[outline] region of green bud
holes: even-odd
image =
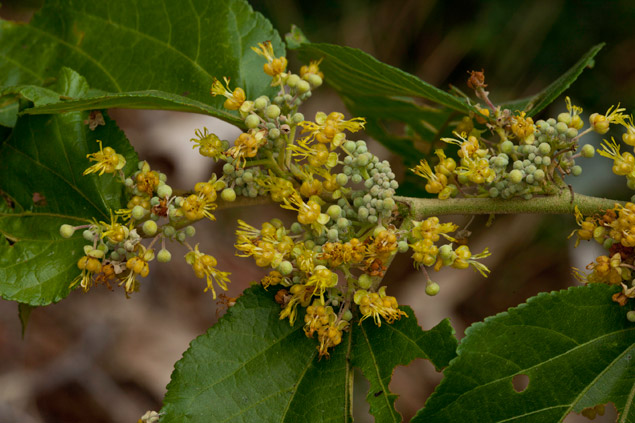
[[[302,94],[309,92],[311,88],[309,82],[302,80],[298,82],[296,88],[299,93]]]
[[[172,189],[169,185],[165,184],[161,184],[157,189],[157,193],[158,197],[163,198],[170,197],[172,194]]]
[[[547,155],[551,152],[551,148],[550,144],[544,142],[540,144],[538,148],[541,155]]]
[[[236,200],[236,193],[234,189],[232,188],[225,188],[225,189],[221,191],[221,199],[224,201],[228,202],[232,202]]]
[[[249,129],[253,129],[258,127],[260,123],[260,118],[258,115],[254,114],[249,114],[245,119],[245,124]]]
[[[278,267],[278,271],[283,275],[287,275],[291,274],[293,270],[293,266],[292,263],[286,260],[283,260]]]
[[[158,252],[157,257],[157,261],[164,263],[166,263],[171,261],[171,253],[166,249],[162,249]]]
[[[503,142],[500,147],[502,152],[506,154],[510,154],[513,153],[514,145],[511,141],[507,140]]]
[[[342,315],[342,319],[348,321],[350,321],[351,320],[353,316],[351,311],[350,310],[346,310]]]
[[[545,172],[541,169],[538,169],[534,172],[533,176],[535,180],[535,181],[540,182],[544,180],[546,175],[545,176]]]
[[[300,78],[299,76],[295,74],[291,74],[287,79],[286,84],[288,86],[291,88],[295,88],[300,80]]]
[[[191,226],[187,226],[184,230],[185,235],[188,237],[192,237],[195,235],[196,231],[196,230],[193,226],[189,225]]]
[[[595,153],[595,149],[593,145],[589,144],[585,144],[581,149],[581,153],[582,157],[589,158],[590,158],[594,157]]]
[[[573,175],[574,176],[579,176],[582,172],[582,167],[578,165],[576,165],[571,168],[571,172]]]
[[[569,128],[567,124],[563,122],[558,122],[555,126],[556,131],[560,134],[562,134],[566,133]]]
[[[358,284],[360,288],[365,289],[369,289],[372,285],[372,278],[367,274],[362,274],[358,279]]]
[[[575,138],[578,134],[578,130],[574,128],[568,128],[568,129],[565,134],[567,137],[568,138]]]
[[[626,316],[628,321],[634,323],[635,323],[635,310],[630,310],[632,311],[627,312]]]
[[[152,236],[156,234],[158,229],[156,222],[152,220],[148,220],[143,223],[142,229],[144,233],[148,236]]]
[[[340,217],[342,212],[342,210],[340,206],[336,205],[332,205],[327,209],[327,213],[332,219],[336,219]]]
[[[292,117],[291,119],[293,123],[297,124],[303,121],[304,121],[304,115],[301,113],[295,113]]]
[[[269,138],[274,139],[276,139],[280,137],[280,130],[277,128],[273,128],[269,130],[268,134]]]
[[[428,280],[425,290],[426,294],[430,296],[436,296],[439,292],[440,291],[440,287],[437,283],[433,282],[430,280]]]
[[[307,79],[311,87],[316,88],[322,85],[323,81],[321,77],[319,75],[315,74],[310,74]]]
[[[59,230],[60,234],[63,238],[68,238],[72,237],[75,231],[74,227],[68,224],[65,224],[61,225]]]
[[[132,219],[139,220],[143,219],[147,212],[147,210],[138,204],[137,206],[134,206],[131,212]]]
[[[269,105],[265,110],[265,116],[271,119],[275,119],[278,118],[281,112],[280,108],[276,105]]]
[[[175,235],[176,231],[174,227],[169,225],[167,225],[162,227],[162,231],[163,235],[169,238],[173,237]]]
[[[397,245],[398,245],[398,251],[399,253],[403,253],[407,252],[409,247],[407,242],[402,240],[403,241],[399,241]]]
[[[82,235],[85,240],[90,242],[94,241],[95,237],[95,235],[91,230],[87,229],[83,231]]]
[[[339,173],[336,177],[336,183],[341,186],[345,186],[348,182],[348,178],[349,179],[347,175],[343,173]]]
[[[259,110],[261,110],[268,106],[270,100],[269,99],[267,96],[261,96],[254,101],[254,107]]]
[[[511,182],[515,183],[519,183],[521,182],[523,178],[523,174],[520,170],[516,169],[513,169],[508,175],[509,178]]]

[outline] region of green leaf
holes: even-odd
[[[197,338],[176,365],[164,401],[162,423],[227,422],[231,421],[346,422],[351,420],[345,355],[348,348],[343,344],[327,359],[318,360],[315,340],[308,339],[302,330],[302,315],[293,327],[279,319],[280,306],[273,301],[273,296],[258,285],[246,290],[224,317],[205,334]]]
[[[408,307],[401,307],[410,317],[401,319],[391,324],[383,323],[380,328],[370,319],[365,320],[359,328],[353,328],[353,365],[361,369],[364,375],[370,381],[370,388],[367,397],[370,407],[370,411],[374,416],[377,422],[401,422],[402,418],[394,408],[394,402],[397,396],[391,393],[388,388],[394,368],[398,365],[405,365],[417,358],[429,358],[438,371],[447,366],[452,358],[456,356],[457,341],[454,335],[454,331],[447,319],[428,331],[422,331],[414,317],[414,312]]]
[[[24,116],[19,118],[11,135],[0,147],[0,233],[8,242],[0,244],[0,294],[2,298],[32,305],[44,305],[58,301],[68,295],[70,283],[79,272],[76,265],[84,243],[80,229],[73,238],[65,239],[59,235],[60,224],[83,225],[91,219],[110,220],[110,210],[117,210],[124,205],[122,184],[111,175],[81,175],[90,164],[85,155],[99,150],[98,140],[102,140],[126,158],[127,162],[124,172],[129,173],[136,169],[137,157],[125,136],[106,115],[106,124],[91,131],[84,122],[88,114],[75,112],[54,116]],[[69,69],[62,69],[57,87],[64,90],[60,94],[72,96],[81,94],[87,90],[86,80]]]
[[[347,422],[351,420],[350,385],[351,364],[358,365],[371,381],[371,391],[381,384],[383,392],[372,399],[380,415],[396,413],[393,408],[394,396],[389,393],[387,388],[394,367],[418,357],[431,359],[438,368],[445,366],[455,354],[456,342],[447,320],[426,333],[418,326],[411,310],[406,309],[410,316],[392,325],[384,324],[378,329],[370,321],[361,326],[354,324],[344,336],[341,344],[332,350],[329,359],[317,357],[317,342],[304,336],[302,314],[293,326],[279,319],[280,306],[273,301],[273,295],[259,286],[247,289],[236,303],[220,321],[205,334],[195,340],[175,367],[164,402],[162,422],[222,422],[226,421]]]
[[[13,96],[0,96],[0,126],[12,128],[15,124],[18,115],[19,107],[17,99]]]
[[[531,98],[523,100],[519,100],[504,106],[514,110],[525,110],[529,116],[534,116],[544,109],[569,88],[572,83],[577,79],[584,69],[593,67],[595,57],[605,44],[601,43],[593,47],[573,66],[560,77],[543,90]]]
[[[234,122],[237,116],[222,109],[223,98],[212,98],[209,91],[214,78],[230,77],[233,87],[244,87],[248,98],[275,93],[270,84],[271,78],[262,71],[263,59],[249,48],[270,39],[277,54],[284,55],[284,46],[278,34],[264,17],[255,11],[243,0],[194,0],[184,3],[165,0],[112,0],[105,2],[82,2],[67,0],[49,0],[28,25],[0,21],[0,55],[5,59],[0,62],[0,88],[29,85],[46,86],[62,66],[70,66],[86,77],[92,87],[102,91],[99,95],[91,94],[86,99],[78,98],[63,102],[50,111],[95,109],[109,107],[161,108],[210,114]]]
[[[542,293],[520,306],[471,326],[458,347],[458,356],[444,372],[445,377],[423,409],[414,417],[413,422],[559,422],[571,412],[579,413],[586,408],[612,402],[620,414],[619,422],[635,422],[635,363],[635,325],[626,319],[626,309],[612,301],[611,296],[619,289],[601,284],[593,284],[552,293]],[[527,388],[518,393],[511,385],[515,375],[526,375],[530,379]]]
[[[422,98],[464,113],[476,110],[462,100],[421,80],[415,76],[381,62],[359,49],[322,43],[304,43],[297,48],[302,58],[309,59],[322,59],[320,69],[325,73],[327,82],[331,85],[341,94],[347,95],[387,97],[407,97]]]

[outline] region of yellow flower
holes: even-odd
[[[305,286],[314,286],[315,288],[314,295],[319,295],[323,303],[324,301],[324,293],[327,288],[331,288],[337,285],[338,281],[338,277],[336,273],[332,272],[324,266],[318,264],[314,269]]]
[[[79,282],[84,292],[87,292],[91,286],[94,274],[98,273],[102,270],[102,265],[100,261],[96,258],[88,256],[83,256],[78,260],[77,266],[82,272],[79,276],[72,281],[70,285],[71,288]]]
[[[520,140],[526,144],[531,144],[534,142],[534,138],[535,126],[532,117],[525,117],[526,113],[522,111],[519,116],[512,116],[512,122],[511,127],[513,134],[517,136]]]
[[[280,85],[282,81],[281,77],[286,70],[287,64],[287,59],[283,56],[275,58],[273,47],[270,41],[266,41],[266,42],[258,44],[258,48],[254,47],[251,47],[255,53],[265,58],[268,62],[263,65],[263,69],[266,74],[273,77],[272,86]]]
[[[264,187],[266,191],[270,193],[271,199],[276,202],[282,202],[286,198],[292,195],[294,191],[293,183],[289,180],[282,178],[277,177],[269,170],[269,175],[262,178],[257,179],[257,183],[263,187]]]
[[[416,174],[424,178],[428,181],[425,186],[426,192],[433,194],[437,194],[441,192],[447,185],[448,181],[446,175],[442,174],[436,174],[426,160],[421,160],[419,164],[415,168],[409,169]]]
[[[298,215],[297,219],[299,223],[306,225],[311,225],[316,232],[321,232],[324,228],[324,224],[327,223],[330,218],[327,214],[321,213],[321,206],[316,202],[310,199],[306,204],[302,199],[298,193],[294,192],[289,198],[284,198],[284,205],[280,206],[283,208],[297,211]]]
[[[482,276],[486,277],[490,271],[485,265],[476,260],[487,257],[491,255],[487,248],[481,253],[473,256],[467,245],[460,245],[455,251],[456,257],[451,266],[460,269],[468,268],[471,264]]]
[[[328,115],[322,112],[318,112],[315,118],[315,122],[304,121],[299,124],[303,129],[303,133],[310,132],[306,138],[308,142],[315,140],[324,144],[330,144],[332,149],[339,146],[344,142],[346,138],[343,131],[356,132],[364,128],[365,122],[364,118],[359,117],[348,120],[344,120],[344,114],[337,112],[333,112]]]
[[[193,149],[198,147],[201,155],[212,158],[217,159],[223,156],[223,144],[221,140],[214,134],[208,132],[207,128],[203,128],[203,131],[197,129],[195,132],[197,138],[193,138],[189,141],[196,143],[194,144]]]
[[[124,285],[126,296],[134,292],[138,291],[138,282],[136,279],[137,276],[146,277],[149,273],[149,267],[148,263],[154,259],[155,255],[153,250],[147,250],[143,245],[139,244],[136,256],[129,258],[126,262],[126,266],[130,271],[128,275],[119,285]]]
[[[229,110],[238,110],[242,105],[245,101],[246,97],[244,90],[238,86],[235,90],[231,91],[229,87],[229,79],[225,77],[224,79],[225,83],[225,88],[222,84],[218,79],[214,80],[210,91],[213,96],[221,95],[227,97],[224,103],[224,107]]]
[[[212,290],[213,298],[216,299],[216,294],[213,283],[214,282],[223,290],[227,291],[227,283],[230,282],[228,277],[231,273],[220,271],[216,269],[217,261],[214,257],[200,252],[197,244],[194,249],[187,253],[185,257],[187,263],[191,265],[197,277],[200,278],[206,277],[207,285],[204,291]]]
[[[321,78],[323,79],[324,78],[324,74],[319,69],[319,65],[322,61],[322,59],[320,59],[316,61],[310,61],[310,65],[303,65],[300,69],[300,75],[303,79],[307,79],[309,74],[313,74],[317,75]],[[304,77],[307,76],[307,78]]]
[[[602,145],[603,149],[598,151],[600,155],[614,160],[612,170],[615,174],[623,176],[631,173],[635,168],[635,157],[631,153],[625,152],[620,154],[620,147],[612,137],[610,142],[606,139]]]
[[[84,171],[83,175],[99,172],[100,176],[106,173],[114,173],[124,167],[126,163],[125,159],[121,154],[117,154],[113,148],[109,147],[103,148],[101,139],[96,141],[99,143],[99,151],[94,153],[87,154],[86,157],[92,162],[97,162]]]
[[[489,167],[489,163],[487,159],[483,158],[477,158],[475,159],[467,158],[462,159],[462,166],[457,168],[457,175],[464,175],[472,182],[476,184],[490,183],[495,179],[496,175],[495,171]]]
[[[125,226],[117,222],[119,216],[115,214],[114,215],[111,209],[110,214],[110,224],[101,220],[97,226],[100,228],[101,238],[107,238],[111,243],[115,244],[120,243],[128,237],[129,233],[129,229]]]
[[[620,112],[625,111],[625,108],[620,108],[618,104],[615,108],[612,106],[608,109],[605,115],[601,115],[597,113],[590,114],[589,121],[592,129],[596,132],[600,134],[604,134],[608,132],[611,123],[622,123],[627,116]]]
[[[408,315],[398,308],[397,300],[392,296],[385,295],[385,286],[382,286],[377,293],[373,293],[363,290],[359,290],[355,292],[354,300],[359,306],[362,317],[360,320],[360,324],[367,318],[372,317],[377,326],[381,326],[381,317],[390,324],[404,316]]]
[[[293,325],[297,316],[297,306],[301,304],[304,308],[309,305],[315,289],[312,287],[308,287],[302,284],[296,284],[291,286],[289,290],[292,295],[292,297],[284,307],[279,316],[280,320],[287,318],[289,318],[290,325]]]
[[[457,156],[464,158],[472,157],[476,153],[480,150],[480,145],[478,139],[474,136],[469,136],[465,138],[467,134],[464,133],[460,134],[454,131],[454,134],[458,139],[446,137],[447,138],[441,138],[441,141],[451,144],[459,145],[460,149]]]
[[[451,222],[441,224],[437,216],[433,216],[421,222],[414,222],[414,226],[411,232],[412,236],[418,239],[429,239],[434,242],[438,241],[440,235],[447,239],[453,242],[457,240],[446,234],[454,232],[458,229],[457,225]]]
[[[252,158],[257,155],[259,147],[266,144],[265,131],[249,131],[251,132],[242,133],[235,141],[233,146],[227,150],[227,154],[234,158],[239,160],[238,164],[245,166],[247,158]]]

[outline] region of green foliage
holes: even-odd
[[[388,384],[395,366],[405,364],[416,358],[428,358],[438,368],[445,367],[455,354],[456,340],[447,319],[429,331],[421,331],[410,309],[406,308],[410,316],[391,325],[385,324],[379,327],[366,320],[360,327],[356,323],[346,335],[340,348],[335,348],[328,359],[319,359],[315,343],[304,335],[302,315],[293,326],[279,319],[280,308],[262,287],[252,287],[244,292],[237,302],[219,322],[205,334],[196,339],[175,367],[162,410],[166,414],[161,422],[264,421],[345,422],[351,419],[350,366],[358,366],[372,383],[368,396],[371,404],[371,411],[379,421],[401,421],[393,406],[395,396],[388,391]]]
[[[33,305],[44,305],[58,301],[68,295],[70,283],[79,272],[76,266],[84,242],[79,231],[73,238],[65,239],[58,234],[60,225],[66,223],[77,225],[86,224],[92,219],[109,220],[110,209],[117,210],[123,206],[121,185],[110,178],[93,175],[81,176],[88,165],[86,154],[99,150],[98,139],[118,150],[129,161],[124,171],[136,168],[137,156],[123,133],[106,117],[106,124],[91,131],[85,123],[88,113],[73,112],[60,115],[34,116],[23,116],[19,118],[11,135],[0,147],[2,162],[0,169],[0,234],[10,242],[0,244],[0,294],[3,298]],[[74,72],[64,67],[61,71],[55,88],[59,94],[70,96],[82,95],[88,88],[85,80]]]
[[[529,116],[534,116],[558,98],[561,94],[567,90],[570,86],[580,75],[585,68],[592,68],[594,64],[594,59],[597,54],[603,47],[604,42],[593,47],[581,57],[579,61],[568,70],[560,77],[547,87],[537,94],[530,98],[516,101],[504,106],[514,110],[525,110]]]
[[[243,87],[248,99],[277,94],[262,70],[262,60],[249,48],[270,39],[277,56],[284,56],[285,46],[269,22],[242,0],[176,2],[151,0],[92,2],[49,0],[29,25],[0,21],[0,115],[0,297],[19,302],[19,317],[24,329],[32,307],[57,302],[69,294],[84,241],[79,230],[69,239],[59,235],[60,224],[83,225],[96,220],[110,221],[112,211],[123,208],[127,200],[117,176],[82,175],[89,164],[87,154],[98,151],[97,139],[126,157],[126,175],[137,169],[138,158],[124,135],[105,114],[105,125],[88,128],[89,111],[115,107],[165,109],[207,114],[244,127],[243,118],[222,108],[223,98],[214,98],[208,93],[215,78],[231,77],[231,88]],[[352,420],[352,368],[359,368],[371,384],[366,399],[377,422],[401,422],[389,385],[394,368],[418,358],[429,359],[438,371],[446,367],[444,380],[414,421],[447,422],[557,421],[570,413],[609,402],[616,404],[622,422],[634,422],[635,368],[632,363],[635,327],[625,319],[626,309],[611,301],[612,287],[598,284],[550,294],[541,294],[524,304],[471,327],[459,346],[447,318],[427,332],[420,328],[410,307],[394,308],[409,315],[389,324],[385,321],[401,317],[380,301],[372,305],[385,313],[380,327],[370,317],[359,324],[361,308],[354,308],[350,327],[342,335],[342,343],[329,351],[330,357],[319,357],[315,339],[306,338],[302,311],[293,326],[280,319],[281,308],[261,286],[247,289],[221,321],[193,342],[176,366],[165,397],[161,422],[258,421],[348,422]],[[305,59],[322,60],[320,67],[353,115],[366,118],[366,130],[411,165],[462,117],[477,110],[459,90],[449,93],[353,48],[308,42],[298,30],[287,41]],[[534,97],[510,102],[507,106],[533,116],[559,97],[593,61],[602,44],[593,47],[566,73]],[[254,166],[275,165],[280,184],[296,175],[286,172],[284,156],[275,157],[254,158]],[[374,181],[360,173],[369,163],[366,144],[353,144],[359,181]],[[207,132],[199,137],[199,148],[221,152],[223,143]],[[512,389],[512,379],[521,374],[529,376],[529,386],[520,393]],[[269,141],[283,146],[277,112],[268,123],[279,133]],[[277,102],[288,109],[302,99],[299,91]],[[244,171],[241,181],[259,188],[252,171]],[[212,259],[197,251],[190,255],[193,264]],[[413,206],[408,219],[430,212]],[[368,241],[374,228],[371,223],[360,230]],[[346,268],[346,280],[354,289],[357,279]],[[468,250],[464,260],[487,257],[488,253],[473,255]],[[325,223],[331,218],[312,200]],[[226,163],[234,175],[238,160]],[[338,155],[322,146],[328,159]],[[199,272],[210,279],[210,265]],[[332,227],[328,236],[337,239],[338,230]],[[367,284],[376,290],[379,277]],[[360,130],[359,120],[346,124]],[[381,165],[382,172],[391,174],[389,165]],[[343,300],[351,303],[352,287]],[[255,128],[262,120],[253,112]],[[298,196],[297,209],[307,207]],[[324,129],[317,124],[312,137]],[[394,123],[406,126],[396,133]],[[316,152],[306,147],[310,158]]]
[[[627,310],[616,305],[610,297],[617,289],[600,283],[553,293],[542,293],[520,306],[469,327],[458,349],[458,356],[444,372],[445,378],[423,408],[412,422],[530,422],[559,422],[571,412],[579,413],[586,408],[610,402],[614,403],[621,415],[620,422],[635,422],[635,409],[633,405],[635,388],[635,326],[625,318]],[[518,392],[512,387],[512,378],[521,374],[529,377],[529,383],[525,390]]]
[[[277,53],[284,54],[284,46],[269,22],[243,1],[213,1],[197,0],[182,4],[178,2],[145,0],[132,2],[124,0],[97,3],[51,0],[37,13],[29,25],[0,21],[0,54],[7,59],[0,62],[0,89],[25,85],[47,86],[63,66],[70,66],[84,76],[96,91],[84,93],[81,97],[71,96],[73,100],[50,106],[42,112],[119,107],[175,110],[209,114],[236,124],[240,119],[222,109],[222,100],[211,98],[209,90],[214,78],[230,77],[234,86],[242,86],[250,97],[273,92],[256,54],[248,48],[266,40],[271,40]]]

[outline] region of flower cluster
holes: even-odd
[[[225,108],[238,111],[247,129],[232,142],[222,141],[205,130],[197,132],[196,146],[203,155],[223,163],[221,180],[225,187],[219,196],[226,201],[234,201],[240,197],[268,197],[283,208],[294,212],[296,221],[287,227],[278,218],[264,223],[259,228],[238,220],[236,255],[253,258],[258,267],[269,268],[269,273],[260,280],[264,288],[276,288],[276,300],[281,306],[280,318],[294,324],[304,309],[305,334],[309,337],[317,336],[319,356],[329,356],[329,349],[339,344],[349,327],[354,312],[359,314],[359,322],[369,318],[379,326],[383,320],[391,324],[407,314],[399,308],[395,298],[386,294],[386,286],[380,286],[386,270],[395,254],[412,249],[416,258],[424,243],[430,241],[433,247],[441,232],[450,243],[440,248],[445,254],[426,259],[425,265],[438,269],[443,266],[465,268],[471,265],[484,275],[489,271],[478,260],[488,255],[487,251],[473,256],[467,246],[452,247],[453,238],[445,235],[457,229],[453,224],[437,224],[438,228],[430,228],[430,240],[424,233],[432,220],[410,223],[414,228],[408,231],[395,216],[397,206],[394,197],[398,184],[389,162],[381,160],[369,151],[365,141],[350,139],[352,134],[364,129],[364,118],[347,118],[340,112],[318,112],[312,120],[307,120],[298,108],[324,80],[317,61],[302,68],[299,75],[288,70],[285,57],[276,57],[270,44],[264,43],[254,50],[266,59],[263,71],[272,77],[272,85],[280,89],[272,98],[264,96],[251,100],[244,96],[244,91],[216,81],[211,93],[226,97]],[[441,171],[455,171],[456,163],[449,159],[436,167]],[[427,293],[437,294],[439,286],[428,281]],[[470,159],[473,151],[466,147],[465,159]]]
[[[118,174],[126,189],[128,201],[126,208],[110,212],[110,221],[94,221],[90,224],[78,226],[64,225],[60,226],[60,234],[66,238],[73,236],[76,230],[82,229],[84,238],[88,243],[84,248],[84,254],[78,261],[77,266],[82,273],[71,283],[71,287],[78,285],[87,292],[93,284],[103,284],[110,288],[112,284],[122,286],[127,296],[139,289],[139,279],[149,275],[149,263],[155,259],[160,262],[170,262],[171,254],[165,246],[167,240],[186,244],[192,251],[186,255],[186,259],[198,277],[207,276],[207,290],[211,290],[216,299],[216,294],[212,281],[226,291],[227,273],[216,269],[216,261],[213,257],[200,253],[197,246],[192,249],[185,239],[194,235],[195,230],[191,223],[204,218],[214,219],[212,212],[216,207],[217,191],[225,186],[213,176],[209,181],[197,183],[192,193],[186,196],[177,196],[166,182],[166,175],[152,169],[146,161],[139,162],[137,171],[126,177],[122,170],[126,162],[124,157],[116,153],[112,147],[104,147],[100,143],[100,151],[86,156],[94,163],[83,174],[99,172],[100,176],[104,173]],[[202,134],[200,141],[202,146],[207,147],[209,134]],[[150,239],[149,245],[142,244],[145,237]],[[161,245],[159,251],[155,253],[154,245]]]
[[[516,197],[530,199],[535,196],[552,195],[565,186],[564,177],[570,174],[577,177],[583,170],[575,161],[580,157],[590,158],[594,156],[596,150],[589,143],[580,147],[580,138],[590,132],[605,134],[611,124],[621,124],[628,129],[622,138],[635,146],[635,129],[631,118],[623,114],[624,108],[610,108],[604,115],[593,113],[589,119],[589,126],[585,130],[581,115],[582,109],[571,104],[570,98],[566,98],[567,112],[560,113],[556,118],[535,121],[524,112],[516,112],[492,105],[480,85],[472,83],[477,89],[477,94],[490,105],[491,110],[475,106],[480,112],[459,122],[453,136],[440,139],[445,142],[458,147],[458,158],[447,157],[443,150],[436,150],[437,162],[433,167],[426,159],[411,170],[426,180],[425,190],[443,199],[454,197],[486,197],[506,199]],[[600,154],[614,160],[614,173],[627,176],[630,185],[635,186],[635,157],[629,153],[621,153],[614,140],[606,142]],[[487,134],[494,134],[494,139],[485,138]],[[480,80],[484,80],[484,75],[480,74]]]
[[[137,170],[126,177],[122,170],[126,160],[109,147],[88,156],[94,163],[85,173],[117,173],[125,186],[128,200],[126,208],[112,212],[109,222],[99,221],[83,227],[85,239],[90,242],[78,264],[81,274],[74,282],[86,290],[95,283],[123,285],[127,295],[139,289],[139,279],[148,275],[150,261],[170,262],[171,254],[165,247],[166,241],[182,242],[190,249],[185,258],[197,277],[206,279],[206,287],[216,299],[216,287],[226,291],[229,274],[218,269],[217,259],[186,243],[186,238],[195,232],[191,223],[204,219],[213,220],[218,201],[233,202],[241,198],[266,197],[293,213],[295,221],[288,226],[276,218],[255,227],[239,219],[235,247],[239,256],[253,258],[257,266],[269,269],[260,282],[265,288],[275,290],[275,301],[281,305],[280,319],[288,319],[290,324],[303,320],[306,337],[317,338],[319,357],[329,356],[329,350],[341,343],[354,318],[360,324],[367,319],[377,325],[390,324],[407,316],[393,296],[387,295],[382,280],[394,256],[411,250],[416,267],[423,271],[427,280],[426,293],[434,296],[440,289],[428,276],[428,271],[450,266],[459,269],[472,267],[486,277],[489,271],[479,260],[489,255],[487,249],[480,254],[474,254],[450,235],[459,228],[453,223],[441,223],[435,216],[419,222],[399,217],[394,196],[399,185],[388,161],[383,161],[370,152],[365,141],[350,138],[365,127],[365,119],[358,117],[348,118],[340,112],[317,112],[313,120],[306,119],[298,109],[324,81],[317,61],[304,66],[297,75],[287,69],[287,58],[276,56],[270,42],[252,49],[266,60],[262,70],[273,79],[270,85],[279,89],[275,96],[249,99],[241,87],[232,87],[229,79],[213,81],[210,94],[224,98],[223,107],[241,116],[245,129],[234,141],[222,140],[205,128],[196,131],[191,141],[200,154],[222,164],[222,173],[195,185],[191,192],[175,196],[164,174],[152,169],[148,163],[140,162]],[[427,189],[443,198],[452,196],[469,185],[488,186],[497,182],[499,176],[477,135],[472,133],[445,140],[459,146],[459,163],[440,150],[436,152],[439,162],[433,168],[425,161],[414,170],[428,180]],[[509,131],[527,147],[532,145],[533,121],[522,114],[508,117]],[[78,227],[63,225],[60,233],[69,238]]]
[[[603,283],[622,286],[622,292],[615,295],[614,300],[624,306],[629,298],[635,298],[635,284],[633,284],[633,270],[635,270],[635,204],[629,202],[624,205],[617,204],[611,209],[601,214],[584,217],[576,208],[576,220],[580,228],[570,235],[577,235],[576,247],[581,240],[593,240],[601,245],[607,250],[607,254],[598,257],[585,268],[591,272],[585,274],[574,268],[574,275],[580,280],[587,283]]]

